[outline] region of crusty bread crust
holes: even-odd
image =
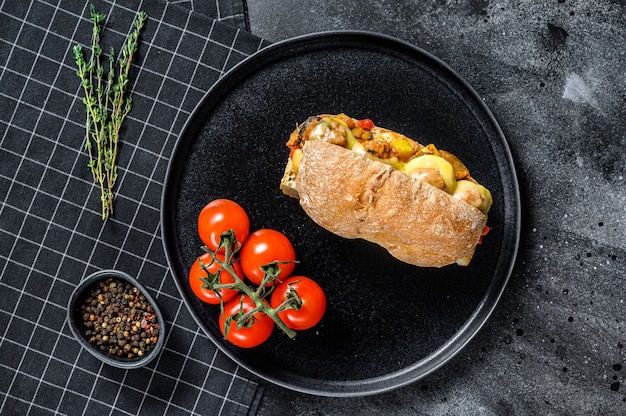
[[[373,161],[362,155],[339,146],[316,140],[308,140],[303,145],[303,156],[296,176],[288,162],[281,184],[283,192],[300,200],[300,204],[309,217],[319,225],[344,238],[361,238],[378,244],[387,249],[391,255],[404,262],[423,267],[440,267],[454,263],[468,265],[486,223],[486,216],[468,203],[453,197],[445,192],[380,162]]]

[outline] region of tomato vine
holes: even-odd
[[[279,329],[291,339],[295,338],[296,332],[287,326],[278,315],[278,310],[271,307],[264,300],[273,290],[274,286],[265,286],[276,281],[281,270],[278,266],[279,261],[274,261],[262,267],[264,277],[260,284],[254,289],[247,285],[238,275],[235,271],[233,265],[236,260],[236,255],[242,246],[236,239],[232,229],[223,233],[220,238],[220,242],[215,252],[205,245],[200,248],[210,255],[213,261],[222,269],[215,273],[211,273],[208,269],[208,265],[201,264],[201,268],[211,277],[205,283],[205,288],[217,291],[224,289],[234,289],[249,297],[255,305],[253,309],[233,318],[239,326],[246,325],[251,317],[258,313],[262,313],[270,317]],[[219,283],[219,274],[221,270],[225,271],[235,280],[231,283]],[[290,307],[295,309],[299,307],[295,301],[291,306],[282,305],[281,310]],[[224,250],[223,260],[216,254]],[[223,301],[220,305],[222,315],[224,311]]]
[[[203,252],[192,265],[189,271],[189,282],[192,292],[203,302],[215,305],[219,304],[220,310],[218,323],[225,340],[244,348],[254,347],[266,341],[276,326],[291,339],[296,338],[296,330],[310,329],[320,321],[326,309],[326,297],[321,287],[310,278],[303,276],[290,276],[297,262],[293,244],[282,232],[267,228],[249,232],[250,221],[245,210],[235,202],[227,199],[216,199],[206,204],[198,216],[198,233],[203,244],[200,248]]]

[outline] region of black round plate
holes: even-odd
[[[221,78],[196,108],[177,143],[168,169],[162,200],[162,229],[164,246],[175,282],[188,308],[206,334],[229,357],[256,375],[285,387],[312,394],[332,396],[354,396],[378,393],[415,381],[440,367],[458,352],[484,324],[497,303],[512,270],[518,248],[520,221],[520,200],[515,170],[507,144],[495,119],[475,91],[442,61],[415,46],[383,35],[353,31],[314,34],[277,43],[251,56]],[[488,222],[492,229],[468,267],[450,266],[439,269],[417,268],[395,260],[379,247],[365,241],[341,239],[314,224],[294,200],[278,190],[289,150],[284,145],[294,127],[312,114],[341,112],[356,118],[372,118],[377,125],[395,130],[426,144],[431,142],[458,155],[477,179],[491,190],[495,201]],[[314,329],[300,332],[294,341],[275,330],[268,342],[254,349],[241,349],[224,341],[216,323],[219,308],[201,303],[190,291],[186,272],[201,251],[196,219],[201,208],[216,197],[237,200],[249,213],[252,229],[271,228],[283,231],[293,242],[300,262],[294,272],[312,277],[326,290],[328,305],[324,320]]]

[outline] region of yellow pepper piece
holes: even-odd
[[[291,157],[292,165],[292,169],[294,173],[297,173],[299,170],[300,163],[303,157],[303,152],[301,148],[299,148],[294,151]]]
[[[391,142],[391,146],[394,151],[400,159],[407,159],[412,156],[414,152],[412,147],[409,142],[405,139],[396,139]]]

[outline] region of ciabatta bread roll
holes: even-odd
[[[468,264],[486,226],[487,212],[492,202],[490,193],[469,176],[467,169],[456,157],[432,147],[424,146],[400,134],[342,115],[324,115],[311,118],[297,128],[292,134],[288,143],[292,150],[280,186],[285,194],[299,199],[300,204],[309,217],[319,225],[344,238],[361,238],[378,244],[388,250],[391,255],[404,262],[422,267],[439,267],[455,263],[462,265]],[[379,150],[376,154],[362,148]]]

